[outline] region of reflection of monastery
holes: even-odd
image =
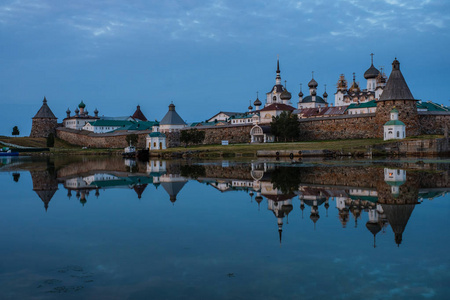
[[[255,200],[259,209],[262,201],[266,198],[268,210],[272,211],[276,218],[280,241],[282,237],[283,225],[288,223],[288,218],[296,206],[294,202],[297,197],[300,201],[301,219],[307,213],[314,229],[319,225],[321,216],[320,207],[325,210],[325,216],[328,217],[329,213],[330,203],[334,202],[338,212],[338,218],[343,228],[347,227],[352,218],[354,227],[358,227],[359,223],[365,213],[367,220],[365,227],[373,235],[375,248],[377,233],[384,232],[389,225],[395,234],[395,241],[397,245],[401,244],[404,231],[415,206],[425,199],[433,199],[443,193],[432,189],[417,190],[417,194],[405,195],[401,188],[407,181],[406,170],[385,168],[380,190],[378,186],[371,187],[330,185],[324,184],[309,184],[301,183],[292,191],[284,192],[274,187],[273,174],[279,165],[267,163],[251,163],[251,179],[239,180],[235,179],[199,178],[199,182],[206,183],[222,192],[239,191],[244,191],[249,194],[251,200]],[[418,189],[418,187],[411,188],[405,187],[406,194],[411,190]],[[448,187],[444,190],[448,191]]]
[[[449,191],[448,170],[432,173],[408,172],[397,167],[369,168],[343,167],[339,168],[319,167],[295,167],[265,162],[255,162],[250,165],[241,164],[237,167],[227,162],[221,165],[194,165],[202,169],[192,168],[196,172],[194,177],[198,182],[206,184],[221,192],[236,192],[249,195],[250,201],[256,201],[259,211],[263,200],[267,201],[267,208],[274,213],[280,242],[284,226],[288,225],[288,219],[292,214],[306,220],[315,231],[321,228],[321,219],[336,213],[342,227],[360,227],[363,219],[367,220],[364,225],[373,236],[375,246],[377,234],[385,232],[389,225],[395,236],[396,245],[400,245],[409,220],[416,206],[425,199],[431,199],[441,196]],[[152,160],[145,164],[135,166],[136,171],[130,172],[121,159],[117,159],[121,165],[114,166],[115,161],[108,160],[91,168],[84,162],[55,171],[55,165],[48,160],[41,168],[34,167],[30,171],[33,182],[33,189],[42,201],[46,211],[60,184],[66,189],[68,198],[76,197],[84,207],[91,196],[100,197],[106,190],[124,189],[133,190],[138,199],[149,197],[151,192],[144,193],[149,189],[162,187],[167,199],[173,203],[177,200],[190,175],[179,162]],[[2,166],[1,171],[10,172],[20,170],[20,165],[11,164]],[[13,172],[13,180],[18,181],[20,173]],[[293,183],[286,184],[286,178],[294,179]],[[330,210],[333,205],[337,210]]]
[[[149,161],[147,167],[146,172],[140,174],[119,172],[101,173],[97,173],[85,176],[79,176],[63,179],[63,185],[68,191],[69,200],[74,192],[83,205],[87,202],[87,197],[91,191],[95,191],[95,196],[100,197],[100,190],[115,189],[119,188],[124,189],[133,189],[136,193],[138,198],[141,199],[144,192],[149,185],[157,188],[161,185],[168,195],[170,200],[173,204],[177,201],[177,196],[188,180],[179,174],[168,174],[166,170],[166,161]]]

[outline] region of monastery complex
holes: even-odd
[[[171,103],[165,116],[159,121],[149,121],[138,106],[133,115],[118,117],[100,116],[96,108],[92,116],[82,100],[73,113],[68,109],[65,117],[60,124],[44,98],[42,106],[33,118],[31,137],[46,137],[51,133],[75,145],[105,148],[118,148],[127,146],[124,136],[136,133],[139,137],[138,148],[163,149],[180,145],[180,131],[194,129],[205,131],[204,144],[220,144],[224,139],[230,143],[259,143],[276,141],[270,130],[272,118],[286,112],[297,115],[299,120],[300,140],[307,140],[371,138],[397,139],[425,134],[444,134],[450,123],[450,108],[430,101],[422,102],[414,98],[400,69],[400,63],[396,58],[392,63],[392,69],[388,78],[383,69],[379,70],[373,66],[373,53],[371,64],[364,74],[366,84],[364,89],[356,82],[354,74],[350,85],[342,73],[338,78],[334,100],[334,104],[330,102],[325,86],[321,96],[318,91],[318,82],[312,76],[304,95],[301,84],[298,97],[293,97],[286,87],[286,83],[282,84],[279,60],[277,60],[275,84],[265,95],[264,103],[258,98],[245,110],[232,112],[220,111],[205,121],[187,124],[175,109],[175,105]]]

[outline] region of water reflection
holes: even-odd
[[[264,198],[267,202],[267,209],[273,212],[280,243],[282,243],[283,228],[289,221],[289,215],[296,214],[304,218],[309,218],[314,229],[320,226],[320,218],[336,215],[336,225],[345,228],[349,226],[358,227],[364,213],[365,217],[368,233],[373,235],[373,247],[376,247],[376,236],[390,226],[395,235],[395,243],[400,247],[405,229],[416,206],[426,199],[431,199],[443,195],[449,191],[449,164],[424,164],[406,163],[374,164],[367,166],[343,165],[331,166],[254,161],[250,163],[223,162],[217,163],[197,163],[189,162],[152,160],[146,163],[113,158],[100,160],[85,159],[71,163],[63,163],[48,159],[36,162],[18,161],[8,161],[1,166],[1,171],[14,171],[13,180],[17,182],[20,176],[18,170],[30,172],[33,184],[33,190],[43,203],[46,212],[49,208],[50,202],[61,184],[67,191],[67,198],[71,199],[74,195],[83,206],[87,205],[89,198],[93,196],[99,199],[104,191],[112,189],[133,189],[137,199],[143,199],[144,192],[150,189],[157,189],[162,186],[170,202],[174,205],[185,185],[191,180],[208,186],[222,193],[236,191],[258,204],[256,208],[260,211]],[[325,216],[320,213],[320,207],[324,208]],[[337,210],[331,210],[329,206],[335,206]]]

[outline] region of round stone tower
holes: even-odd
[[[377,137],[383,137],[383,125],[390,120],[390,112],[395,107],[398,111],[398,119],[405,123],[406,127],[406,136],[414,136],[420,134],[420,130],[419,121],[416,102],[400,70],[400,63],[396,58],[392,64],[392,71],[387,82],[382,94],[377,102],[376,118],[377,130]]]
[[[55,134],[57,126],[57,119],[47,104],[46,98],[44,97],[42,106],[36,114],[32,119],[32,126],[31,130],[30,137],[42,137],[46,138],[51,133]]]

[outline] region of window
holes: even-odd
[[[397,137],[401,136],[398,134],[401,132],[397,131]]]

